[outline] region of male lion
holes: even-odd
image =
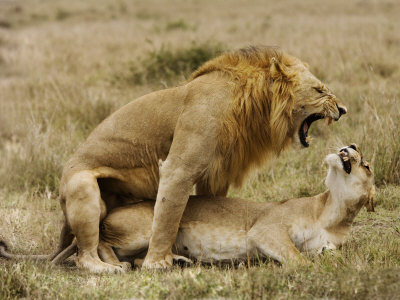
[[[354,219],[364,204],[368,211],[374,211],[375,188],[373,172],[355,144],[340,149],[339,154],[329,154],[325,160],[330,168],[325,182],[329,190],[315,196],[276,202],[259,203],[237,199],[230,199],[222,197],[198,196],[191,196],[182,217],[176,241],[173,248],[175,253],[193,258],[203,262],[243,260],[259,257],[270,257],[282,263],[301,260],[300,251],[316,251],[321,252],[325,249],[335,249],[346,241]],[[148,247],[152,229],[151,225],[154,213],[154,201],[148,200],[140,203],[119,207],[111,211],[102,222],[98,251],[102,260],[111,264],[119,264],[127,271],[130,267],[129,263],[121,263],[119,259],[130,260],[141,255]],[[56,258],[59,262],[76,252],[76,241]],[[0,254],[11,259],[19,259],[33,256],[14,255],[7,252],[5,245],[0,243]],[[184,257],[174,254],[174,258],[190,262]],[[135,264],[140,263],[142,259],[135,259]]]
[[[144,263],[146,268],[162,268],[172,265],[172,247],[178,231],[178,226],[194,184],[198,195],[225,196],[231,184],[239,186],[250,169],[275,156],[291,144],[298,144],[308,148],[308,130],[313,121],[324,118],[337,120],[347,111],[345,106],[308,70],[307,66],[298,59],[273,48],[252,47],[230,53],[226,53],[206,63],[197,70],[186,83],[177,87],[151,93],[127,104],[115,112],[101,123],[78,148],[64,168],[60,185],[60,202],[66,219],[61,235],[59,247],[53,258],[69,245],[75,235],[79,251],[77,261],[78,265],[93,272],[119,271],[121,267],[101,262],[97,252],[99,240],[99,223],[112,208],[126,204],[124,199],[156,199],[155,211],[149,250]],[[166,160],[162,167],[158,169],[158,159]]]

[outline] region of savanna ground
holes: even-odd
[[[0,1],[0,238],[7,240],[13,251],[19,253],[49,253],[55,250],[63,218],[57,199],[57,192],[62,166],[77,146],[102,119],[122,105],[148,92],[180,84],[195,67],[225,49],[235,49],[252,44],[276,45],[307,62],[314,73],[327,84],[348,105],[349,113],[330,128],[322,122],[314,124],[311,133],[314,138],[309,150],[285,152],[270,168],[263,169],[251,177],[241,190],[231,190],[230,195],[261,201],[275,201],[298,196],[312,195],[323,191],[326,169],[322,162],[325,155],[345,144],[357,142],[374,167],[378,187],[376,213],[361,212],[356,219],[350,239],[339,252],[310,258],[309,263],[299,266],[279,266],[271,262],[238,268],[215,266],[196,266],[182,269],[177,267],[168,272],[158,272],[135,270],[125,275],[95,275],[76,269],[72,262],[53,268],[46,263],[0,261],[0,298],[168,298],[172,299],[193,298],[330,298],[389,299],[400,298],[400,115],[400,4],[397,0],[317,1],[97,1],[12,1]]]

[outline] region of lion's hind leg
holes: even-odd
[[[101,240],[100,240],[98,248],[98,253],[101,259],[105,262],[121,268],[124,270],[122,271],[127,271],[131,270],[132,266],[129,262],[122,262],[119,260],[111,246],[107,243]]]
[[[253,246],[257,252],[266,257],[270,257],[282,263],[286,263],[290,262],[294,263],[303,261],[299,251],[295,246],[291,240],[285,228],[282,228],[282,224],[271,224],[266,226],[262,224],[256,224],[248,233],[248,237],[250,242]]]
[[[82,171],[73,175],[68,181],[65,189],[66,209],[66,214],[71,229],[76,238],[78,247],[78,255],[75,262],[78,266],[95,273],[109,272],[110,273],[118,273],[123,272],[122,268],[101,261],[98,255],[99,233],[99,225],[100,221],[102,200],[100,194],[100,189],[97,182],[97,178],[89,171]]]

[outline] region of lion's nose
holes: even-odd
[[[347,108],[344,106],[340,104],[336,104],[336,106],[338,110],[338,116],[333,118],[335,119],[333,120],[338,121],[342,115],[347,113]]]
[[[349,156],[349,150],[348,152],[347,147],[343,147],[345,148],[340,149],[339,154],[341,157],[345,157]]]
[[[341,106],[337,105],[338,111],[339,111],[339,115],[338,119],[343,115],[347,113],[347,108],[345,106]]]

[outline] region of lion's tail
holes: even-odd
[[[53,254],[47,255],[35,255],[13,254],[8,251],[8,247],[5,241],[0,241],[0,257],[12,260],[22,260],[26,259],[35,260],[46,260],[50,261],[54,265],[58,264],[62,262],[77,251],[77,245],[76,240],[74,241],[74,237],[67,222],[65,222],[61,231],[59,245],[57,250]]]
[[[69,246],[59,253],[56,257],[52,258],[53,255],[51,254],[46,255],[42,254],[15,254],[8,252],[8,247],[5,241],[0,241],[0,257],[3,257],[7,259],[14,260],[45,260],[50,261],[51,258],[51,264],[56,265],[61,263],[77,251],[78,248],[75,240]]]
[[[8,247],[5,241],[0,241],[0,257],[1,257],[12,260],[41,260],[39,261],[45,260],[50,261],[51,258],[51,264],[55,265],[60,263],[75,253],[76,253],[77,249],[77,245],[76,241],[73,241],[69,246],[59,253],[56,257],[52,258],[53,255],[35,255],[15,254],[11,253],[8,251]]]
[[[5,241],[0,241],[0,257],[3,257],[7,259],[16,260],[26,259],[37,260],[48,260],[50,259],[50,255],[29,255],[17,254],[13,254],[8,252],[8,247]]]
[[[52,265],[56,265],[63,262],[66,259],[77,252],[78,249],[76,240],[74,240],[70,245],[61,252],[55,257],[51,260]]]
[[[62,253],[73,244],[74,235],[73,235],[66,219],[65,221],[62,228],[60,236],[58,248],[53,254],[49,256],[49,260],[51,260],[54,264],[54,260],[56,260],[55,264],[61,262],[58,258],[61,254]]]

